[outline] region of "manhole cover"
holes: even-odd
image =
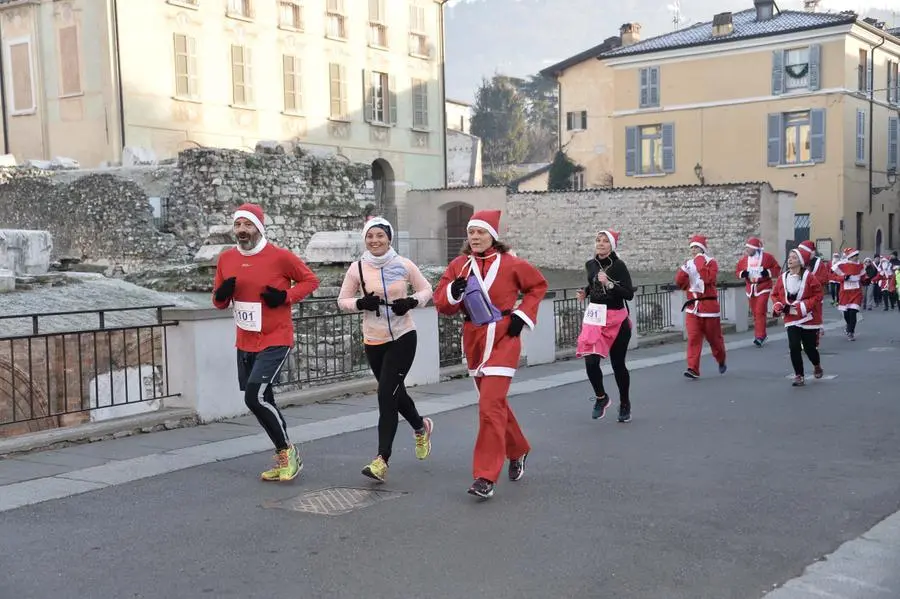
[[[342,487],[334,487],[321,490],[309,492],[290,498],[265,502],[262,507],[272,509],[279,509],[323,515],[340,515],[372,505],[385,500],[397,498],[407,494],[406,492]]]

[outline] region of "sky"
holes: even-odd
[[[641,37],[645,39],[675,30],[673,5],[680,3],[681,27],[712,20],[714,14],[727,11],[735,12],[753,7],[753,0],[450,0],[446,9],[446,44],[447,54],[446,81],[448,98],[471,103],[482,78],[498,73],[524,77],[600,43],[606,38],[618,34],[622,23],[637,22],[642,25]],[[889,27],[900,27],[900,0],[822,0],[819,11],[854,10],[863,16],[874,16],[885,21]],[[781,10],[802,10],[802,0],[776,0]]]

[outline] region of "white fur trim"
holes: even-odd
[[[610,242],[612,251],[616,251],[617,247],[617,242],[614,236],[607,230],[602,230],[597,234],[602,234],[606,236]]]
[[[760,246],[755,246],[748,243],[749,244],[745,244],[745,247],[758,251],[762,251],[764,248]]]
[[[528,325],[529,329],[533,331],[535,327],[535,323],[523,312],[520,310],[515,310],[511,313],[517,315]]]
[[[805,301],[799,301],[800,310],[801,312],[801,316],[806,317],[808,314],[808,310]]]
[[[452,281],[450,286],[449,284],[446,288],[447,292],[447,298],[450,305],[457,305],[463,301],[462,297],[458,300],[454,299],[451,291]]]
[[[493,367],[485,367],[480,370],[481,374],[485,376],[497,376],[504,377],[513,378],[516,372],[516,368],[495,366]]]
[[[263,236],[257,246],[249,250],[244,250],[237,244],[236,248],[242,256],[252,256],[257,254],[261,252],[267,245],[267,240]]]
[[[696,247],[700,248],[705,254],[708,251],[706,246],[698,242],[691,242],[689,246],[690,247]]]
[[[494,227],[485,221],[480,219],[473,219],[468,222],[467,226],[467,230],[471,227],[477,227],[482,228],[488,231],[492,236],[495,240],[499,240],[498,232],[494,228]]]
[[[256,215],[249,211],[243,210],[237,210],[233,216],[233,221],[235,221],[239,218],[244,218],[248,220],[253,223],[261,234],[265,234],[265,228],[263,224]]]

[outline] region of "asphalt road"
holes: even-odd
[[[615,423],[615,401],[605,421],[591,421],[588,383],[516,397],[513,406],[534,447],[524,480],[514,483],[502,479],[493,500],[480,503],[467,494],[477,414],[473,407],[435,416],[434,454],[426,463],[414,460],[410,428],[402,422],[387,484],[378,488],[404,494],[342,515],[326,516],[273,508],[270,503],[333,486],[377,488],[358,472],[375,450],[374,430],[345,434],[304,445],[306,468],[301,478],[289,484],[262,484],[256,477],[270,457],[261,454],[173,473],[0,514],[0,599],[94,598],[98,599],[153,598],[471,598],[749,599],[762,596],[900,508],[900,409],[897,368],[900,353],[900,315],[868,312],[853,344],[833,331],[823,341],[823,365],[832,379],[811,382],[803,389],[790,388],[786,342],[732,352],[726,376],[715,375],[712,358],[704,357],[704,379],[692,382],[681,377],[682,363],[653,367],[633,373],[633,423]]]

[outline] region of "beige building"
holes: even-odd
[[[448,129],[468,134],[471,134],[472,105],[467,103],[451,99],[447,99],[445,104],[446,110],[446,120]]]
[[[580,111],[584,112],[577,135],[562,126],[562,145],[574,134],[581,156],[573,151],[569,156],[584,163],[591,184],[609,174],[616,187],[664,186],[759,181],[797,193],[794,241],[814,239],[825,254],[847,246],[860,247],[866,254],[900,248],[900,187],[896,182],[900,141],[900,30],[886,30],[883,24],[851,14],[779,11],[771,0],[753,0],[752,7],[740,12],[715,15],[713,20],[649,40],[623,39],[620,46],[560,73],[562,119]],[[581,64],[585,77],[569,76]],[[593,146],[595,158],[588,160],[583,152]],[[592,94],[602,92],[604,100],[591,102]]]
[[[292,141],[313,151],[372,164],[375,188],[403,229],[406,189],[442,187],[446,183],[443,66],[443,0],[0,0],[0,37],[2,44],[4,149],[20,160],[71,157],[87,168],[135,157],[173,158],[182,148],[201,146],[253,149],[260,140]]]

